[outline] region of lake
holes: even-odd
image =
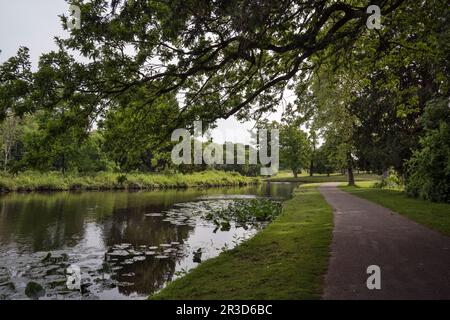
[[[0,299],[26,299],[30,298],[51,299],[144,299],[162,288],[169,282],[183,275],[203,261],[216,256],[222,251],[231,249],[241,242],[250,238],[263,228],[264,224],[248,226],[239,226],[232,223],[230,230],[222,230],[204,217],[209,211],[226,207],[237,199],[256,198],[260,197],[281,201],[288,199],[296,185],[292,183],[273,183],[254,186],[219,188],[148,191],[25,193],[14,193],[0,196]],[[81,273],[81,290],[69,290],[66,284],[68,266],[79,266]],[[31,280],[44,288],[35,295],[25,294],[26,286]]]

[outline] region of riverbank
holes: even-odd
[[[442,203],[437,203],[425,200],[408,197],[403,191],[373,188],[373,182],[359,182],[356,187],[340,186],[341,189],[354,195],[376,203],[392,210],[418,223],[435,230],[445,235],[450,236],[450,204]]]
[[[296,189],[292,199],[284,203],[282,214],[253,238],[243,243],[232,250],[224,252],[217,257],[204,262],[185,276],[174,281],[150,299],[319,299],[322,293],[324,278],[328,264],[329,248],[332,237],[333,221],[332,210],[316,189],[317,185],[304,185]]]
[[[190,174],[183,174],[179,173],[169,174],[137,173],[122,174],[118,173],[105,172],[85,176],[70,174],[62,174],[58,172],[43,173],[35,172],[26,172],[15,175],[5,174],[0,174],[0,192],[27,191],[56,191],[79,190],[117,190],[160,189],[177,188],[200,187],[241,186],[259,183],[260,179],[255,177],[246,177],[234,172],[212,171],[197,172]]]

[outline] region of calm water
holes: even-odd
[[[25,288],[29,281],[37,282],[44,287],[45,293],[40,299],[142,299],[162,288],[168,282],[182,275],[206,259],[213,257],[252,236],[264,226],[257,226],[246,229],[234,226],[228,231],[217,230],[216,226],[202,217],[212,208],[221,208],[238,198],[264,197],[282,201],[289,197],[295,185],[287,183],[272,183],[252,187],[155,191],[143,192],[91,192],[75,193],[65,192],[46,194],[8,194],[0,197],[0,299],[26,299]],[[66,268],[73,264],[81,267],[82,287],[81,292],[66,289]],[[51,258],[44,259],[50,252]]]

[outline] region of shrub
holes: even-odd
[[[390,169],[387,177],[382,179],[381,182],[374,183],[374,187],[378,188],[387,189],[402,189],[403,187],[403,183],[402,179],[395,170],[391,169]]]
[[[429,131],[427,135],[420,140],[421,149],[416,151],[408,162],[408,175],[406,183],[406,192],[412,196],[434,201],[445,202],[450,202],[450,128],[448,123],[441,122],[437,129]]]

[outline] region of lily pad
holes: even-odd
[[[109,252],[108,255],[114,257],[124,257],[131,256],[131,255],[128,251],[124,250],[114,250],[116,251]]]
[[[134,250],[132,249],[133,250],[128,250],[129,254],[133,256],[138,256],[143,255],[143,252]]]
[[[130,272],[128,273],[124,273],[120,275],[126,277],[131,277],[135,276],[135,273],[134,272]]]
[[[124,243],[120,244],[117,244],[112,247],[115,249],[126,249],[132,247],[132,245],[128,243]]]
[[[160,213],[148,213],[143,215],[146,217],[159,217],[163,215]]]
[[[32,299],[39,299],[39,297],[41,297],[45,295],[45,289],[38,283],[32,281],[28,282],[25,291],[26,296]]]
[[[144,261],[146,259],[145,256],[137,256],[132,259],[134,262]]]

